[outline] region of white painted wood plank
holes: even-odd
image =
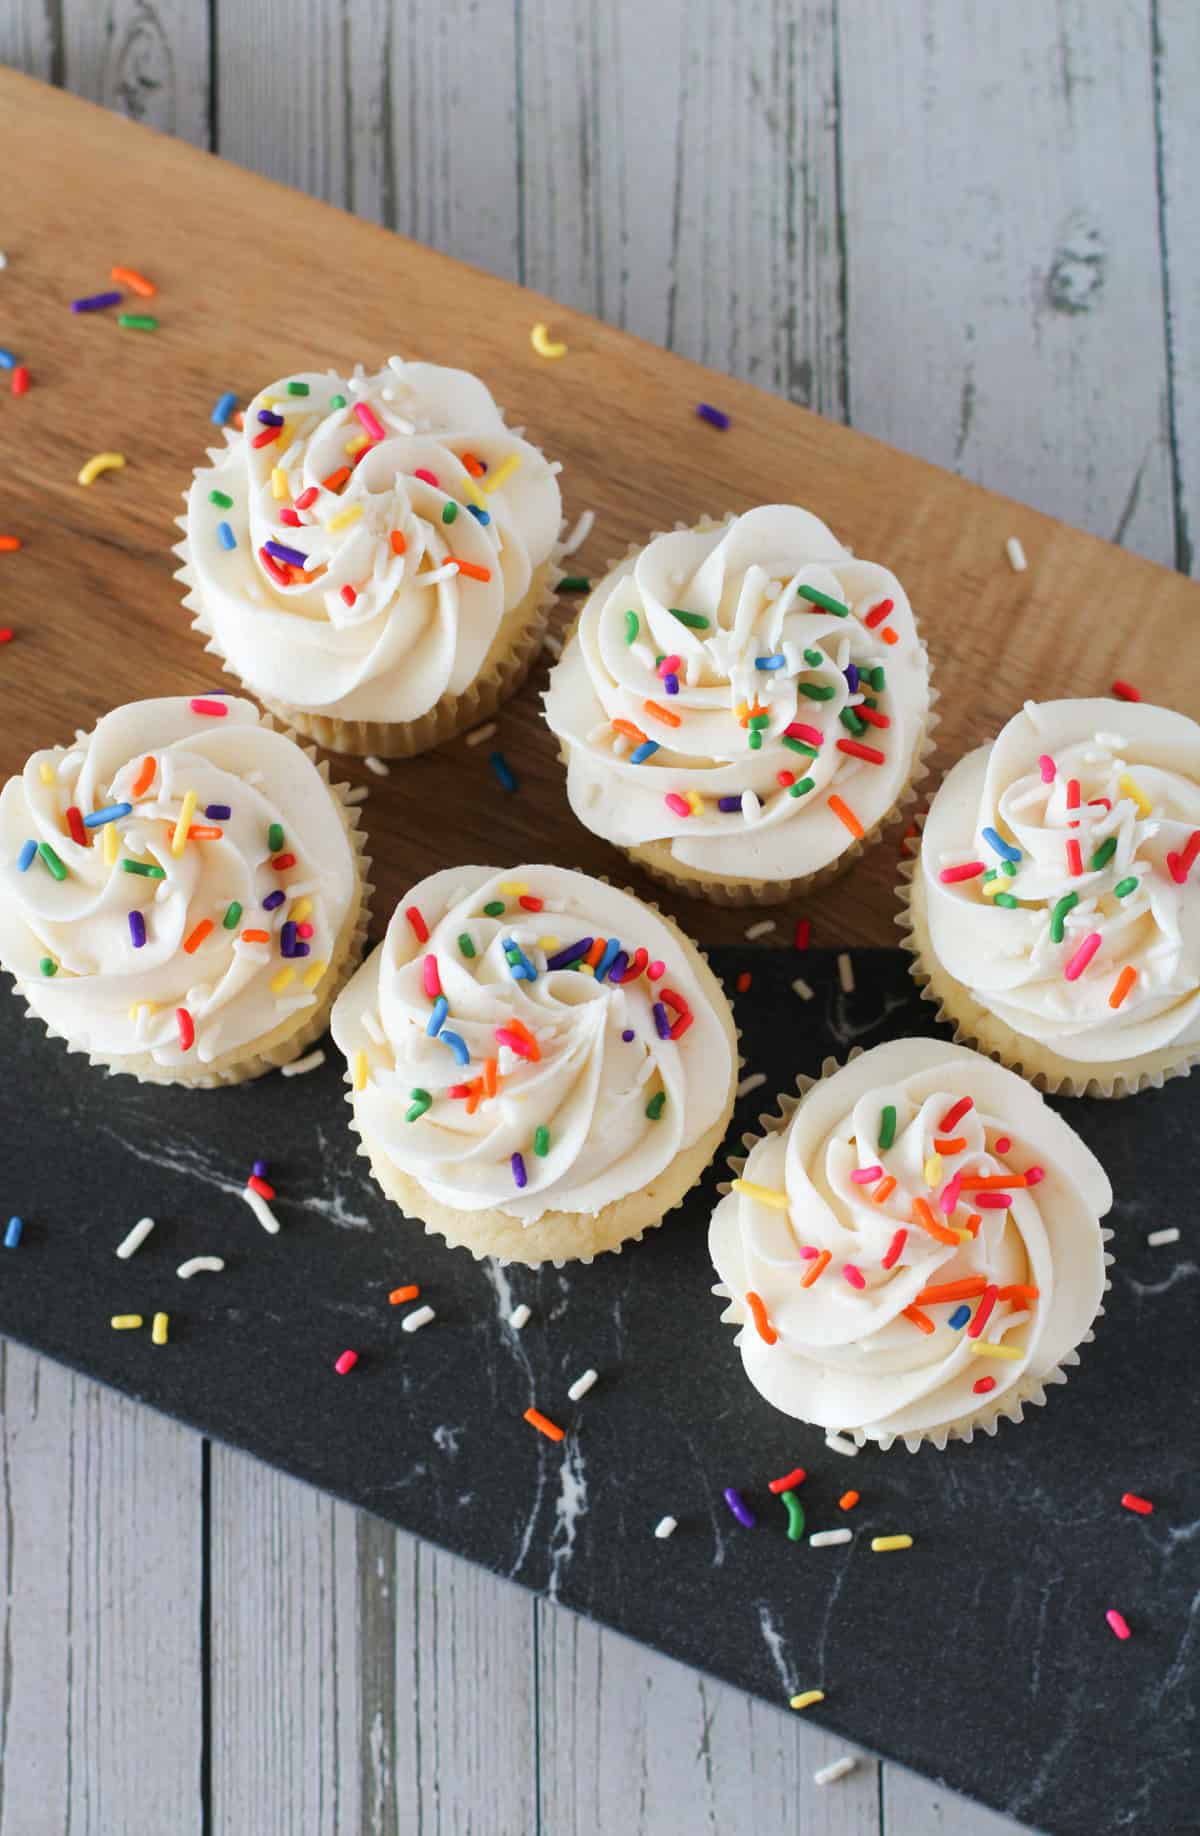
[[[839,64],[846,215],[850,414],[855,425],[1160,561],[1174,559],[1165,404],[1165,342],[1158,242],[1149,1],[1011,0],[1003,7],[963,7],[954,0],[924,0],[898,9],[845,0],[839,12]]]
[[[881,1805],[884,1836],[1021,1836],[1027,1827],[944,1789],[899,1766],[889,1765],[883,1768]]]
[[[1196,103],[1197,74],[1200,70],[1200,10],[1193,0],[1158,0],[1155,12],[1157,31],[1155,54],[1162,198],[1162,230],[1167,272],[1167,290],[1176,527],[1175,563],[1183,572],[1200,572],[1200,244],[1196,232],[1195,186],[1200,164],[1200,117]]]
[[[215,64],[217,87],[215,151],[237,163],[337,205],[350,203],[352,147],[346,99],[349,9],[320,0],[215,0]],[[264,250],[269,246],[269,225],[264,224]]]
[[[0,1345],[0,1576],[0,1836],[111,1836],[201,1835],[201,1708],[200,1688],[201,1568],[200,1441],[161,1417],[11,1344]]]
[[[64,0],[60,8],[45,8],[60,15],[63,47],[62,81],[69,90],[194,144],[207,147],[209,134],[209,43],[207,6],[198,0]]]
[[[61,81],[61,34],[56,16],[43,0],[6,0],[0,11],[0,62],[44,81]]]

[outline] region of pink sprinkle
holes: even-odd
[[[892,1268],[898,1260],[907,1239],[907,1229],[901,1227],[895,1233],[881,1262],[881,1266],[886,1269]]]
[[[220,701],[197,697],[190,700],[190,710],[197,714],[216,717],[222,717],[227,715],[228,711],[226,704]]]
[[[360,423],[373,440],[380,441],[386,437],[385,430],[369,405],[364,402],[358,402],[355,406],[353,412]]]
[[[414,472],[414,476],[429,484],[435,488],[439,488],[439,482],[435,474],[424,468],[417,468]]]
[[[1117,1609],[1109,1609],[1106,1613],[1105,1618],[1116,1637],[1122,1641],[1127,1640],[1131,1637],[1131,1632],[1127,1622],[1122,1614]]]
[[[429,934],[427,925],[419,908],[414,905],[405,908],[405,916],[420,943],[428,942]]]
[[[983,874],[986,870],[983,862],[973,861],[943,869],[939,875],[940,881],[945,884],[952,884],[968,880]]]
[[[436,1000],[442,992],[436,955],[428,954],[423,958],[423,985],[425,994],[432,1000]]]
[[[1042,1182],[1046,1177],[1044,1168],[1035,1165],[1025,1170],[1025,1181],[1027,1187],[1034,1186]]]
[[[669,674],[675,674],[682,666],[682,658],[677,655],[671,655],[663,658],[657,669],[657,675],[662,678]]]
[[[309,922],[305,921],[297,924],[297,936],[302,940],[306,941],[312,938],[314,934],[314,926]]]
[[[526,1038],[507,1028],[498,1028],[494,1031],[497,1043],[508,1047],[515,1055],[528,1060],[533,1060],[535,1049]]]
[[[1080,977],[1101,946],[1102,939],[1100,932],[1093,932],[1086,937],[1065,967],[1064,976],[1069,981],[1074,981]]]
[[[856,1289],[861,1290],[866,1287],[866,1279],[862,1272],[854,1265],[848,1263],[843,1266],[842,1273],[847,1281]]]
[[[1053,781],[1056,775],[1056,768],[1054,760],[1048,755],[1043,754],[1039,758],[1038,762],[1043,783],[1049,783]]]
[[[282,507],[279,512],[280,523],[289,527],[302,527],[302,520],[295,510],[289,507]]]
[[[1006,1136],[997,1136],[995,1143],[995,1150],[997,1154],[1005,1154],[1010,1150],[1012,1145],[1011,1138]]]
[[[799,1251],[799,1254],[802,1259],[808,1260],[815,1259],[821,1252],[814,1246],[802,1246]]]
[[[973,1201],[980,1209],[1006,1209],[1012,1206],[1012,1194],[986,1191],[972,1193]]]
[[[948,1217],[952,1214],[958,1203],[961,1182],[964,1174],[960,1169],[947,1184],[940,1195],[939,1204],[942,1211]]]
[[[354,1368],[358,1361],[358,1353],[348,1349],[339,1356],[335,1363],[335,1371],[340,1375],[346,1374]]]
[[[858,1184],[873,1184],[884,1176],[884,1168],[880,1165],[875,1165],[864,1169],[856,1169],[851,1172],[850,1177],[852,1182]]]
[[[682,818],[688,818],[692,815],[691,807],[683,797],[676,793],[666,793],[664,800],[667,806],[673,813]]]
[[[665,965],[661,960],[657,959],[649,963],[646,972],[648,979],[653,982],[659,980],[665,972]]]
[[[789,724],[785,730],[786,736],[820,748],[823,743],[824,735],[820,730],[803,722],[796,721]]]

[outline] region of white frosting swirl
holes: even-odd
[[[334,1007],[333,1036],[353,1067],[355,1117],[365,1139],[442,1203],[467,1211],[496,1208],[530,1225],[549,1211],[590,1214],[647,1186],[720,1119],[728,1097],[733,1067],[729,1037],[670,926],[637,899],[587,876],[544,864],[504,870],[467,866],[437,873],[416,886],[395,913],[384,941],[345,988]],[[589,971],[554,964],[584,941],[620,946],[625,962],[609,947]],[[612,969],[642,972],[615,984]]]
[[[247,700],[205,696],[196,701],[164,698],[129,704],[110,713],[72,746],[38,751],[0,793],[0,954],[34,1012],[73,1045],[109,1060],[148,1052],[163,1068],[207,1063],[267,1035],[323,997],[320,974],[356,908],[357,873],[338,803],[313,763],[290,738],[261,724],[261,713]],[[202,833],[172,845],[190,792],[195,809],[188,827]],[[87,817],[115,806],[129,806],[112,821],[86,827]],[[31,844],[44,844],[63,877],[38,853],[22,868]],[[195,1040],[184,1048],[179,1009],[189,1016]],[[71,809],[78,812],[87,844],[71,838]]]
[[[1200,1045],[1200,863],[1184,866],[1189,839],[1200,831],[1200,728],[1182,714],[1103,698],[1027,704],[992,745],[973,752],[952,768],[934,799],[924,831],[919,868],[932,948],[939,964],[969,991],[975,1001],[1016,1031],[1079,1063],[1129,1065],[1148,1053]],[[1008,871],[1001,853],[1018,855]],[[966,879],[954,876],[983,864]]]
[[[566,745],[569,801],[584,826],[625,848],[666,841],[676,862],[725,877],[779,880],[810,874],[833,861],[887,814],[911,775],[931,709],[928,662],[904,589],[887,569],[855,559],[817,518],[798,507],[775,505],[756,509],[714,528],[661,535],[613,569],[594,589],[551,680],[545,703],[548,722]],[[842,609],[841,615],[804,595],[813,592]]]
[[[540,452],[509,429],[486,386],[467,372],[394,358],[376,375],[304,372],[269,385],[246,408],[243,429],[195,475],[187,500],[185,557],[198,592],[200,610],[226,660],[248,686],[268,700],[347,719],[410,722],[474,682],[505,615],[521,602],[557,538],[562,510],[555,473]],[[273,432],[264,415],[283,419],[277,439],[258,447],[255,439]]]
[[[770,1403],[801,1420],[889,1445],[897,1436],[913,1442],[1034,1399],[1087,1335],[1105,1288],[1105,1260],[1100,1220],[1113,1201],[1107,1177],[1089,1150],[1025,1080],[963,1047],[907,1038],[869,1050],[810,1088],[786,1127],[754,1143],[740,1178],[714,1212],[709,1241],[748,1376]],[[748,1292],[760,1301],[766,1338],[754,1322]],[[895,1111],[893,1144],[885,1147],[887,1107]],[[940,1236],[923,1226],[914,1201],[921,1201]],[[984,1191],[967,1183],[982,1178],[996,1182]]]

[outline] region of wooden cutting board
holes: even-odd
[[[7,777],[36,746],[61,741],[117,703],[213,684],[214,669],[181,606],[171,550],[182,492],[213,433],[209,412],[227,389],[245,401],[264,383],[297,368],[380,363],[393,352],[478,371],[513,421],[560,461],[567,516],[592,508],[596,527],[571,565],[594,576],[630,542],[682,520],[784,499],[813,508],[857,554],[888,564],[904,581],[927,637],[941,699],[937,772],[998,729],[1025,698],[1106,693],[1116,676],[1134,682],[1144,695],[1200,717],[1200,586],[819,417],[21,76],[0,70],[0,154],[8,177],[0,281],[0,342],[31,370],[29,394],[11,398],[0,374],[0,533],[19,536],[22,550],[0,554],[0,622],[15,634],[0,651],[0,771]],[[624,878],[665,903],[702,942],[738,942],[752,916],[664,895],[571,817],[555,745],[541,718],[539,669],[502,716],[498,742],[520,780],[516,795],[501,790],[482,749],[457,742],[376,778],[357,760],[343,774],[371,786],[366,811],[381,922],[415,879],[452,862],[546,859]],[[899,826],[845,877],[803,902],[818,943],[891,943]],[[160,319],[155,333],[119,329],[115,312],[73,315],[70,300],[105,289],[114,263],[141,269],[160,289],[153,302],[128,302]],[[128,464],[82,488],[76,473],[94,452],[121,450]],[[529,332],[542,319],[570,349],[555,362],[534,353]],[[697,402],[717,403],[733,420],[723,433],[696,419]],[[1030,568],[1016,575],[1004,556],[1007,536],[1020,535]],[[778,939],[790,938],[792,910],[781,909]]]

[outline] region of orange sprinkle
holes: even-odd
[[[1036,1285],[1026,1284],[1012,1284],[998,1288],[997,1299],[1005,1301],[1012,1300],[1027,1304],[1039,1298],[1040,1290]]]
[[[884,627],[880,633],[883,641],[889,645],[895,645],[898,641],[898,635],[892,627]]]
[[[323,488],[330,491],[338,491],[351,475],[352,468],[344,466],[337,469],[321,481]]]
[[[764,1302],[757,1292],[748,1290],[745,1297],[753,1318],[754,1324],[760,1338],[770,1346],[778,1341],[778,1334],[770,1323]]]
[[[513,1032],[526,1043],[530,1050],[530,1056],[531,1062],[539,1062],[541,1054],[536,1038],[524,1024],[517,1018],[513,1017],[507,1023],[507,1030]]]
[[[4,534],[0,539],[0,552],[18,552],[22,545],[19,537]]]
[[[193,954],[214,928],[213,920],[205,918],[198,924],[184,942],[183,946],[185,953]]]
[[[389,540],[392,551],[398,555],[402,555],[406,552],[407,546],[406,538],[399,530],[392,530],[389,535]]]
[[[139,798],[146,792],[154,778],[156,769],[156,760],[151,756],[147,756],[144,761],[138,776],[133,785],[131,794],[133,799]]]
[[[497,1086],[498,1060],[489,1057],[484,1061],[483,1080],[484,1093],[487,1098],[495,1097]]]
[[[224,832],[219,826],[205,825],[190,825],[187,834],[187,840],[210,840],[221,839]]]
[[[594,968],[604,953],[607,946],[607,939],[598,936],[593,942],[583,960],[586,964]]]
[[[963,1177],[959,1183],[959,1191],[991,1191],[1025,1187],[1027,1183],[1026,1175],[1011,1173],[1004,1175],[981,1176],[977,1175]]]
[[[921,1332],[927,1335],[934,1333],[935,1329],[933,1321],[917,1305],[911,1305],[902,1310],[904,1316],[917,1326]]]
[[[939,1154],[947,1156],[963,1151],[967,1145],[965,1137],[956,1137],[945,1139],[934,1136],[934,1149]]]
[[[839,1508],[846,1512],[852,1509],[860,1502],[860,1493],[856,1490],[847,1490],[839,1500]]]
[[[856,839],[861,839],[865,833],[862,824],[854,813],[838,795],[831,795],[828,799],[828,807]]]
[[[564,1438],[564,1430],[535,1408],[531,1407],[524,1412],[523,1419],[552,1441],[561,1442]]]
[[[744,993],[748,991],[751,985],[752,979],[751,973],[744,971],[738,975],[735,986],[738,993]]]
[[[253,943],[268,943],[271,935],[266,930],[258,929],[246,929],[241,934],[242,941]]]
[[[965,1278],[944,1283],[932,1285],[922,1290],[916,1297],[918,1303],[928,1305],[974,1298],[983,1293],[987,1285],[986,1278]]]
[[[473,1115],[478,1108],[483,1094],[483,1082],[481,1078],[473,1079],[468,1088],[468,1094],[466,1102],[466,1115]]]
[[[977,1235],[982,1219],[981,1214],[972,1214],[968,1216],[965,1227],[972,1236]]]
[[[880,1204],[886,1201],[896,1187],[896,1179],[892,1176],[888,1175],[878,1183],[871,1195],[871,1203]]]
[[[388,1297],[390,1305],[398,1305],[417,1298],[421,1292],[418,1284],[409,1284],[392,1290]]]
[[[813,1260],[806,1274],[802,1277],[800,1285],[804,1288],[811,1287],[823,1272],[825,1268],[832,1259],[830,1250],[822,1250],[817,1258]]]
[[[145,298],[155,297],[157,290],[156,286],[138,271],[122,266],[113,266],[110,277],[115,282],[126,285],[131,291]]]
[[[919,1224],[940,1242],[956,1245],[960,1242],[957,1232],[939,1223],[935,1218],[927,1201],[921,1197],[913,1201],[911,1221]]]
[[[650,699],[643,703],[645,711],[672,728],[679,728],[681,724],[680,717]]]
[[[612,729],[639,744],[647,743],[647,735],[633,723],[622,718],[611,721]]]
[[[1132,989],[1137,979],[1137,970],[1131,965],[1126,965],[1121,971],[1110,993],[1108,1003],[1111,1009],[1116,1009],[1121,1005]]]
[[[464,468],[474,479],[484,475],[485,468],[480,460],[473,454],[468,452],[460,455],[460,460]]]
[[[446,560],[455,562],[461,575],[471,579],[487,583],[491,578],[491,570],[454,556],[448,556]]]

